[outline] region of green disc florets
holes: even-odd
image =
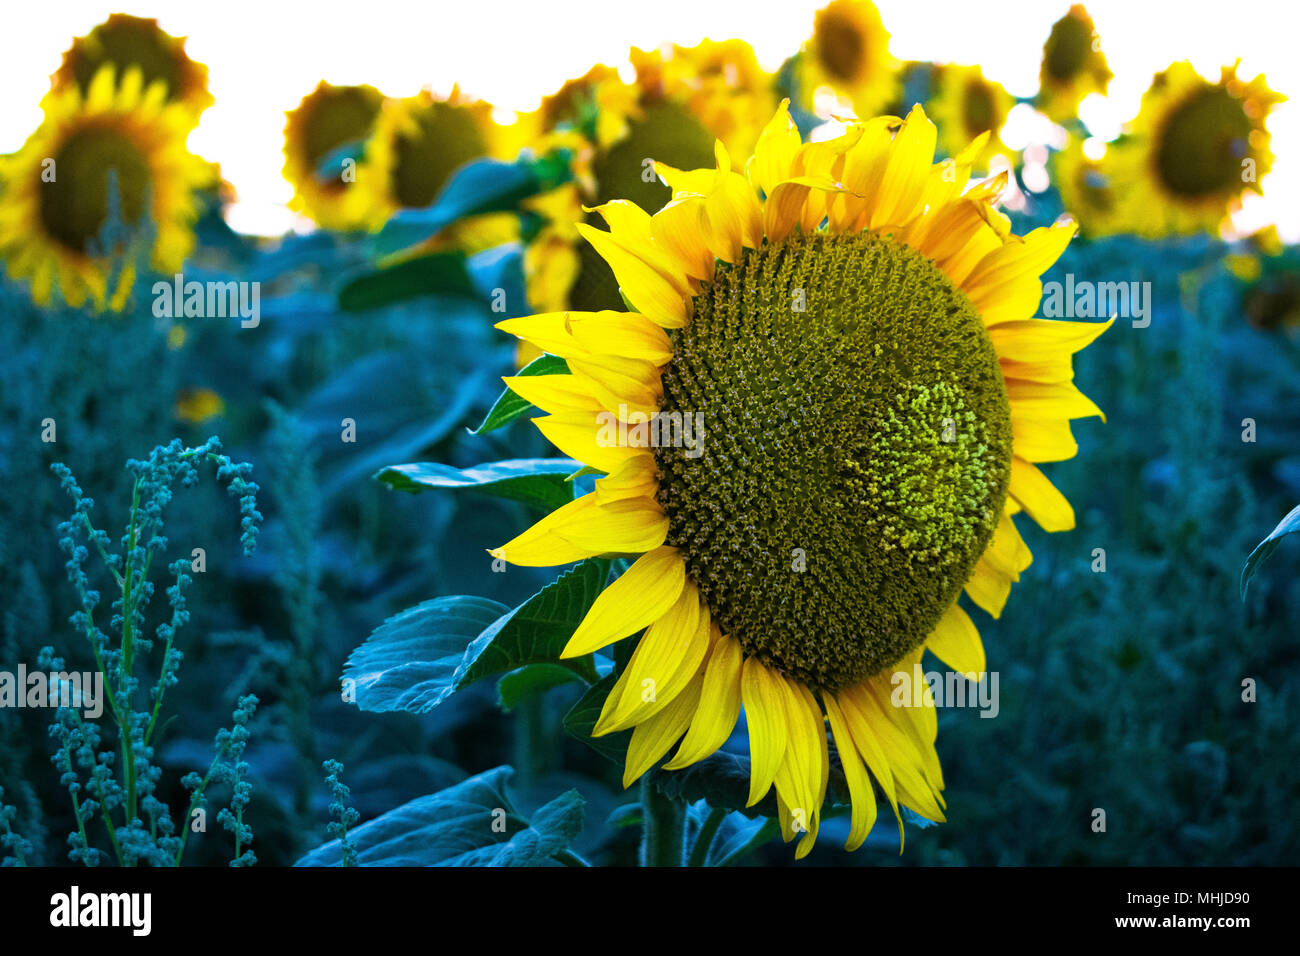
[[[920,645],[955,599],[986,547],[1005,502],[1011,455],[1010,412],[994,345],[969,299],[928,258],[888,238],[815,234],[747,250],[735,265],[719,264],[716,276],[694,300],[690,323],[672,334],[675,357],[664,372],[665,412],[703,413],[704,438],[696,448],[658,447],[660,501],[670,518],[668,543],[678,548],[719,626],[765,663],[816,688],[836,690],[877,674]]]

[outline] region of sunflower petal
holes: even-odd
[[[751,657],[744,661],[741,683],[742,700],[748,726],[751,763],[751,778],[747,806],[756,804],[770,789],[783,762],[788,736],[787,719],[782,685],[778,676],[772,672],[759,660]]]
[[[649,625],[665,614],[679,598],[685,583],[685,566],[676,548],[663,545],[637,559],[625,573],[601,592],[568,642],[560,657],[565,658],[580,656],[600,649]]]

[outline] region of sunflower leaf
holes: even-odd
[[[471,433],[477,436],[505,426],[538,409],[507,387],[498,398],[480,425]],[[515,374],[519,376],[534,376],[556,374],[567,374],[569,370],[566,360],[544,353]]]
[[[564,726],[566,731],[621,767],[624,763],[632,732],[628,730],[593,738],[592,733],[608,695],[612,690],[617,680],[617,674],[611,672],[595,684],[573,706],[564,718]]]
[[[521,502],[546,512],[553,511],[574,499],[574,484],[565,480],[581,465],[570,458],[548,459],[515,459],[483,464],[461,469],[435,462],[410,463],[388,466],[373,476],[396,490],[417,493],[429,489],[468,490]]]
[[[510,609],[496,601],[472,596],[449,596],[423,602],[388,619],[351,653],[344,667],[343,680],[352,682],[356,705],[362,710],[376,712],[399,711],[426,714],[456,690],[458,678],[466,663],[467,650],[483,631]]]
[[[348,832],[348,842],[355,848],[360,866],[534,866],[557,865],[556,855],[567,849],[583,827],[585,802],[577,790],[570,790],[536,810],[529,821],[519,818],[504,791],[514,771],[503,765],[463,781],[447,789],[413,800]],[[297,866],[340,866],[343,856],[340,841],[334,839],[298,859]]]
[[[484,159],[466,164],[453,174],[432,204],[426,208],[402,210],[393,216],[374,240],[375,249],[381,255],[393,253],[425,241],[456,221],[469,216],[517,210],[521,201],[564,184],[571,175],[564,156],[558,153],[537,158],[526,157],[513,162]]]
[[[1249,585],[1261,565],[1275,550],[1286,535],[1300,531],[1300,506],[1297,506],[1283,518],[1268,536],[1258,544],[1248,557],[1242,569],[1240,584],[1240,595],[1244,602]]]
[[[466,651],[467,665],[457,683],[457,689],[488,676],[513,671],[531,664],[547,664],[563,668],[592,685],[599,679],[591,655],[565,660],[560,659],[561,652],[601,591],[608,576],[609,562],[602,559],[590,559],[581,563],[488,626]]]
[[[478,293],[468,271],[464,255],[459,252],[436,252],[410,259],[385,268],[368,271],[346,280],[338,295],[339,307],[345,311],[359,311],[376,308],[423,295],[440,294],[475,298]]]
[[[540,662],[523,666],[504,675],[498,681],[498,705],[505,711],[513,710],[523,699],[567,683],[581,681],[581,677],[574,669],[560,664],[545,662]]]

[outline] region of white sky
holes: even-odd
[[[229,220],[241,230],[273,235],[297,224],[284,205],[291,191],[280,175],[284,115],[322,78],[336,84],[368,82],[390,95],[409,95],[426,86],[444,94],[455,84],[508,110],[531,109],[541,97],[596,62],[620,63],[632,43],[643,47],[737,36],[751,42],[764,66],[774,68],[806,38],[821,0],[312,0],[229,0],[219,3],[178,0],[139,0],[127,6],[93,0],[23,3],[6,3],[0,54],[0,153],[17,149],[40,121],[39,103],[69,41],[117,10],[158,18],[164,30],[189,37],[186,50],[210,68],[210,87],[216,99],[189,140],[191,149],[218,163],[239,194]],[[1203,74],[1217,79],[1219,66],[1242,57],[1242,76],[1265,72],[1272,87],[1300,99],[1300,59],[1295,51],[1300,8],[1293,0],[1093,0],[1088,3],[1115,78],[1108,99],[1090,104],[1086,117],[1107,137],[1134,114],[1153,73],[1177,59],[1190,59]],[[1019,96],[1036,91],[1042,42],[1069,0],[876,0],[898,58],[974,63]],[[1300,105],[1280,105],[1269,122],[1278,163],[1263,183],[1267,198],[1248,203],[1236,223],[1243,232],[1276,221],[1288,241],[1300,238]]]

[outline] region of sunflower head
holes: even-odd
[[[997,155],[1010,155],[1011,151],[1002,143],[998,135],[1015,101],[1002,85],[986,78],[979,66],[942,65],[936,68],[931,80],[935,88],[930,107],[941,132],[938,148],[948,155],[956,155],[973,140],[988,133],[984,148],[975,159],[975,169],[986,170],[990,160]]]
[[[76,38],[52,78],[55,89],[64,89],[75,86],[86,96],[92,82],[104,65],[115,66],[118,77],[124,77],[133,66],[141,72],[145,86],[161,81],[168,101],[182,104],[195,118],[214,101],[207,87],[208,70],[206,66],[191,59],[184,49],[185,39],[174,37],[162,30],[155,19],[115,13],[85,36]]]
[[[1035,104],[1053,120],[1063,123],[1073,118],[1082,99],[1094,92],[1104,95],[1113,76],[1102,52],[1093,22],[1083,5],[1075,4],[1052,28],[1044,46],[1040,77],[1040,90]]]
[[[632,729],[623,783],[629,785],[678,745],[665,769],[686,767],[720,748],[745,710],[751,761],[751,806],[773,788],[786,840],[801,834],[798,856],[810,850],[827,790],[832,742],[853,802],[849,848],[861,845],[877,814],[872,778],[897,814],[901,803],[936,821],[944,815],[933,700],[895,707],[890,679],[931,651],[960,672],[983,672],[984,651],[960,595],[996,616],[1031,557],[1011,517],[1022,510],[1049,531],[1073,527],[1073,512],[1035,464],[1074,455],[1069,419],[1101,414],[1071,383],[1070,357],[1107,325],[1036,320],[1042,275],[1075,232],[1071,222],[1016,236],[994,205],[1006,174],[963,191],[983,138],[950,160],[933,164],[937,130],[918,106],[905,121],[888,116],[854,124],[837,140],[803,144],[783,102],[744,168],[717,142],[712,167],[685,171],[658,164],[672,200],[652,215],[629,201],[611,201],[597,209],[609,228],[576,227],[609,266],[631,311],[563,311],[504,321],[499,327],[567,361],[569,374],[510,377],[507,386],[548,414],[535,424],[562,452],[603,473],[592,493],[572,501],[491,554],[527,566],[562,564],[597,555],[640,555],[597,599],[563,653],[584,655],[639,633],[636,648],[605,701],[595,734]]]
[[[775,107],[774,77],[761,68],[750,44],[738,39],[716,42],[707,39],[693,47],[673,46],[667,50],[645,51],[634,47],[630,55],[642,104],[678,103],[706,130],[710,137],[722,140],[729,150],[738,155],[748,155]]]
[[[1273,160],[1266,120],[1273,106],[1286,99],[1269,89],[1262,74],[1248,82],[1236,76],[1236,66],[1223,68],[1217,84],[1201,77],[1189,62],[1177,62],[1156,76],[1143,98],[1140,113],[1127,130],[1130,135],[1108,152],[1107,164],[1116,183],[1127,187],[1123,227],[1149,237],[1219,230],[1227,215],[1239,208],[1246,191],[1262,192],[1260,181],[1269,171]]]
[[[341,229],[365,228],[386,213],[386,209],[376,210],[365,191],[357,188],[359,163],[361,146],[371,135],[385,99],[378,90],[368,85],[335,86],[322,81],[295,109],[286,113],[284,177],[294,186],[294,194],[289,203],[290,208],[307,216],[324,228]]]
[[[812,35],[804,45],[800,57],[800,92],[806,106],[811,109],[816,89],[827,86],[851,102],[853,109],[861,116],[872,115],[895,99],[898,83],[898,64],[888,50],[890,36],[883,26],[878,10],[870,0],[832,0],[815,15]]]
[[[1085,153],[1082,139],[1072,136],[1063,150],[1053,153],[1051,161],[1051,177],[1059,192],[1065,210],[1078,220],[1081,232],[1087,237],[1094,238],[1116,234],[1125,230],[1126,209],[1121,190],[1117,188],[1105,156],[1100,160],[1090,159]],[[1107,156],[1117,147],[1108,148]]]
[[[177,270],[193,245],[192,224],[199,210],[195,191],[211,182],[212,167],[186,150],[186,139],[193,120],[183,105],[167,102],[167,86],[157,80],[146,88],[140,69],[129,68],[119,82],[114,66],[104,66],[83,94],[78,86],[50,91],[43,102],[44,121],[21,149],[0,163],[0,178],[5,184],[5,202],[0,208],[0,252],[7,260],[11,276],[30,278],[35,301],[46,304],[56,286],[67,303],[78,308],[89,298],[97,309],[122,309],[134,278],[134,266],[121,248],[102,248],[103,230],[113,217],[150,242],[151,265],[162,274]]]
[[[468,162],[487,156],[505,157],[509,150],[504,130],[493,120],[491,104],[464,97],[457,87],[446,99],[435,98],[429,90],[404,99],[391,99],[384,103],[367,147],[363,166],[357,176],[366,207],[374,211],[381,222],[392,209],[429,207],[455,171]]]

